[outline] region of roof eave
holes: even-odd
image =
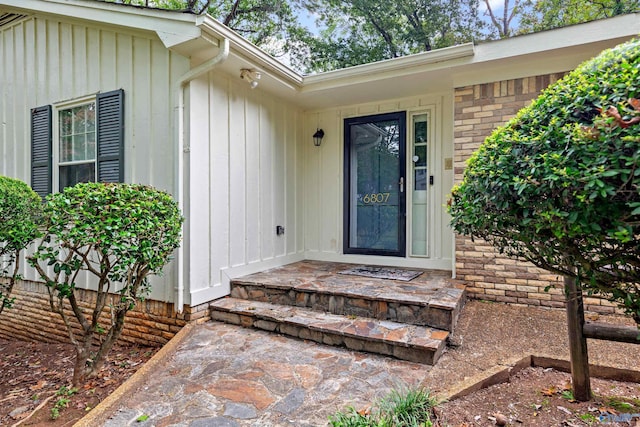
[[[303,77],[293,69],[282,63],[226,26],[207,15],[203,16],[203,20],[198,25],[204,33],[218,39],[225,38],[230,41],[232,54],[239,56],[250,62],[262,71],[267,72],[288,86],[299,90],[303,83]]]
[[[66,16],[109,25],[113,25],[138,30],[143,30],[156,33],[165,46],[169,48],[199,38],[202,33],[196,24],[202,17],[189,13],[157,9],[130,7],[118,4],[97,1],[79,0],[22,0],[18,2],[10,0],[0,0],[0,7],[5,6],[15,10],[31,14]]]

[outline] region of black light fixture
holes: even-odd
[[[323,129],[319,129],[319,127],[313,135],[314,142],[314,146],[319,147],[321,144],[325,133],[324,133]]]

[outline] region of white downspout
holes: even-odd
[[[193,80],[203,74],[208,72],[227,59],[230,45],[229,39],[225,38],[222,41],[222,46],[220,51],[217,55],[185,73],[176,83],[176,95],[177,103],[176,107],[178,119],[177,128],[177,158],[178,162],[177,179],[177,201],[181,212],[184,212],[185,197],[184,192],[184,156],[187,156],[189,149],[185,150],[184,119],[184,88]],[[178,248],[176,257],[178,274],[178,280],[176,292],[175,305],[177,312],[182,312],[184,304],[185,275],[184,268],[184,228],[183,230],[183,244]]]

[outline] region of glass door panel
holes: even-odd
[[[405,256],[405,187],[405,113],[401,112],[349,119],[345,119],[345,236],[344,249],[345,253],[375,254],[380,255]]]

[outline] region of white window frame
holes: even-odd
[[[52,181],[52,193],[60,192],[60,167],[69,165],[90,163],[88,161],[68,162],[60,163],[60,134],[59,123],[61,111],[76,107],[82,106],[93,102],[96,109],[96,123],[97,121],[97,97],[96,94],[52,104],[53,109],[52,126],[52,169],[51,173]],[[98,164],[97,141],[97,134],[96,136],[96,153],[93,161],[94,165],[94,177],[98,177]]]
[[[433,212],[435,200],[433,195],[435,190],[429,182],[429,176],[433,175],[438,182],[442,178],[434,171],[436,151],[437,137],[436,127],[437,125],[436,116],[436,105],[426,105],[416,109],[412,109],[407,112],[407,144],[406,148],[407,152],[407,191],[407,252],[409,257],[414,258],[432,258],[433,246],[433,235],[435,228],[434,217]],[[427,118],[427,132],[426,151],[427,157],[426,170],[427,170],[425,195],[426,199],[426,216],[424,219],[425,233],[425,253],[418,253],[414,252],[414,209],[415,173],[415,166],[413,159],[415,147],[414,118],[425,114]]]

